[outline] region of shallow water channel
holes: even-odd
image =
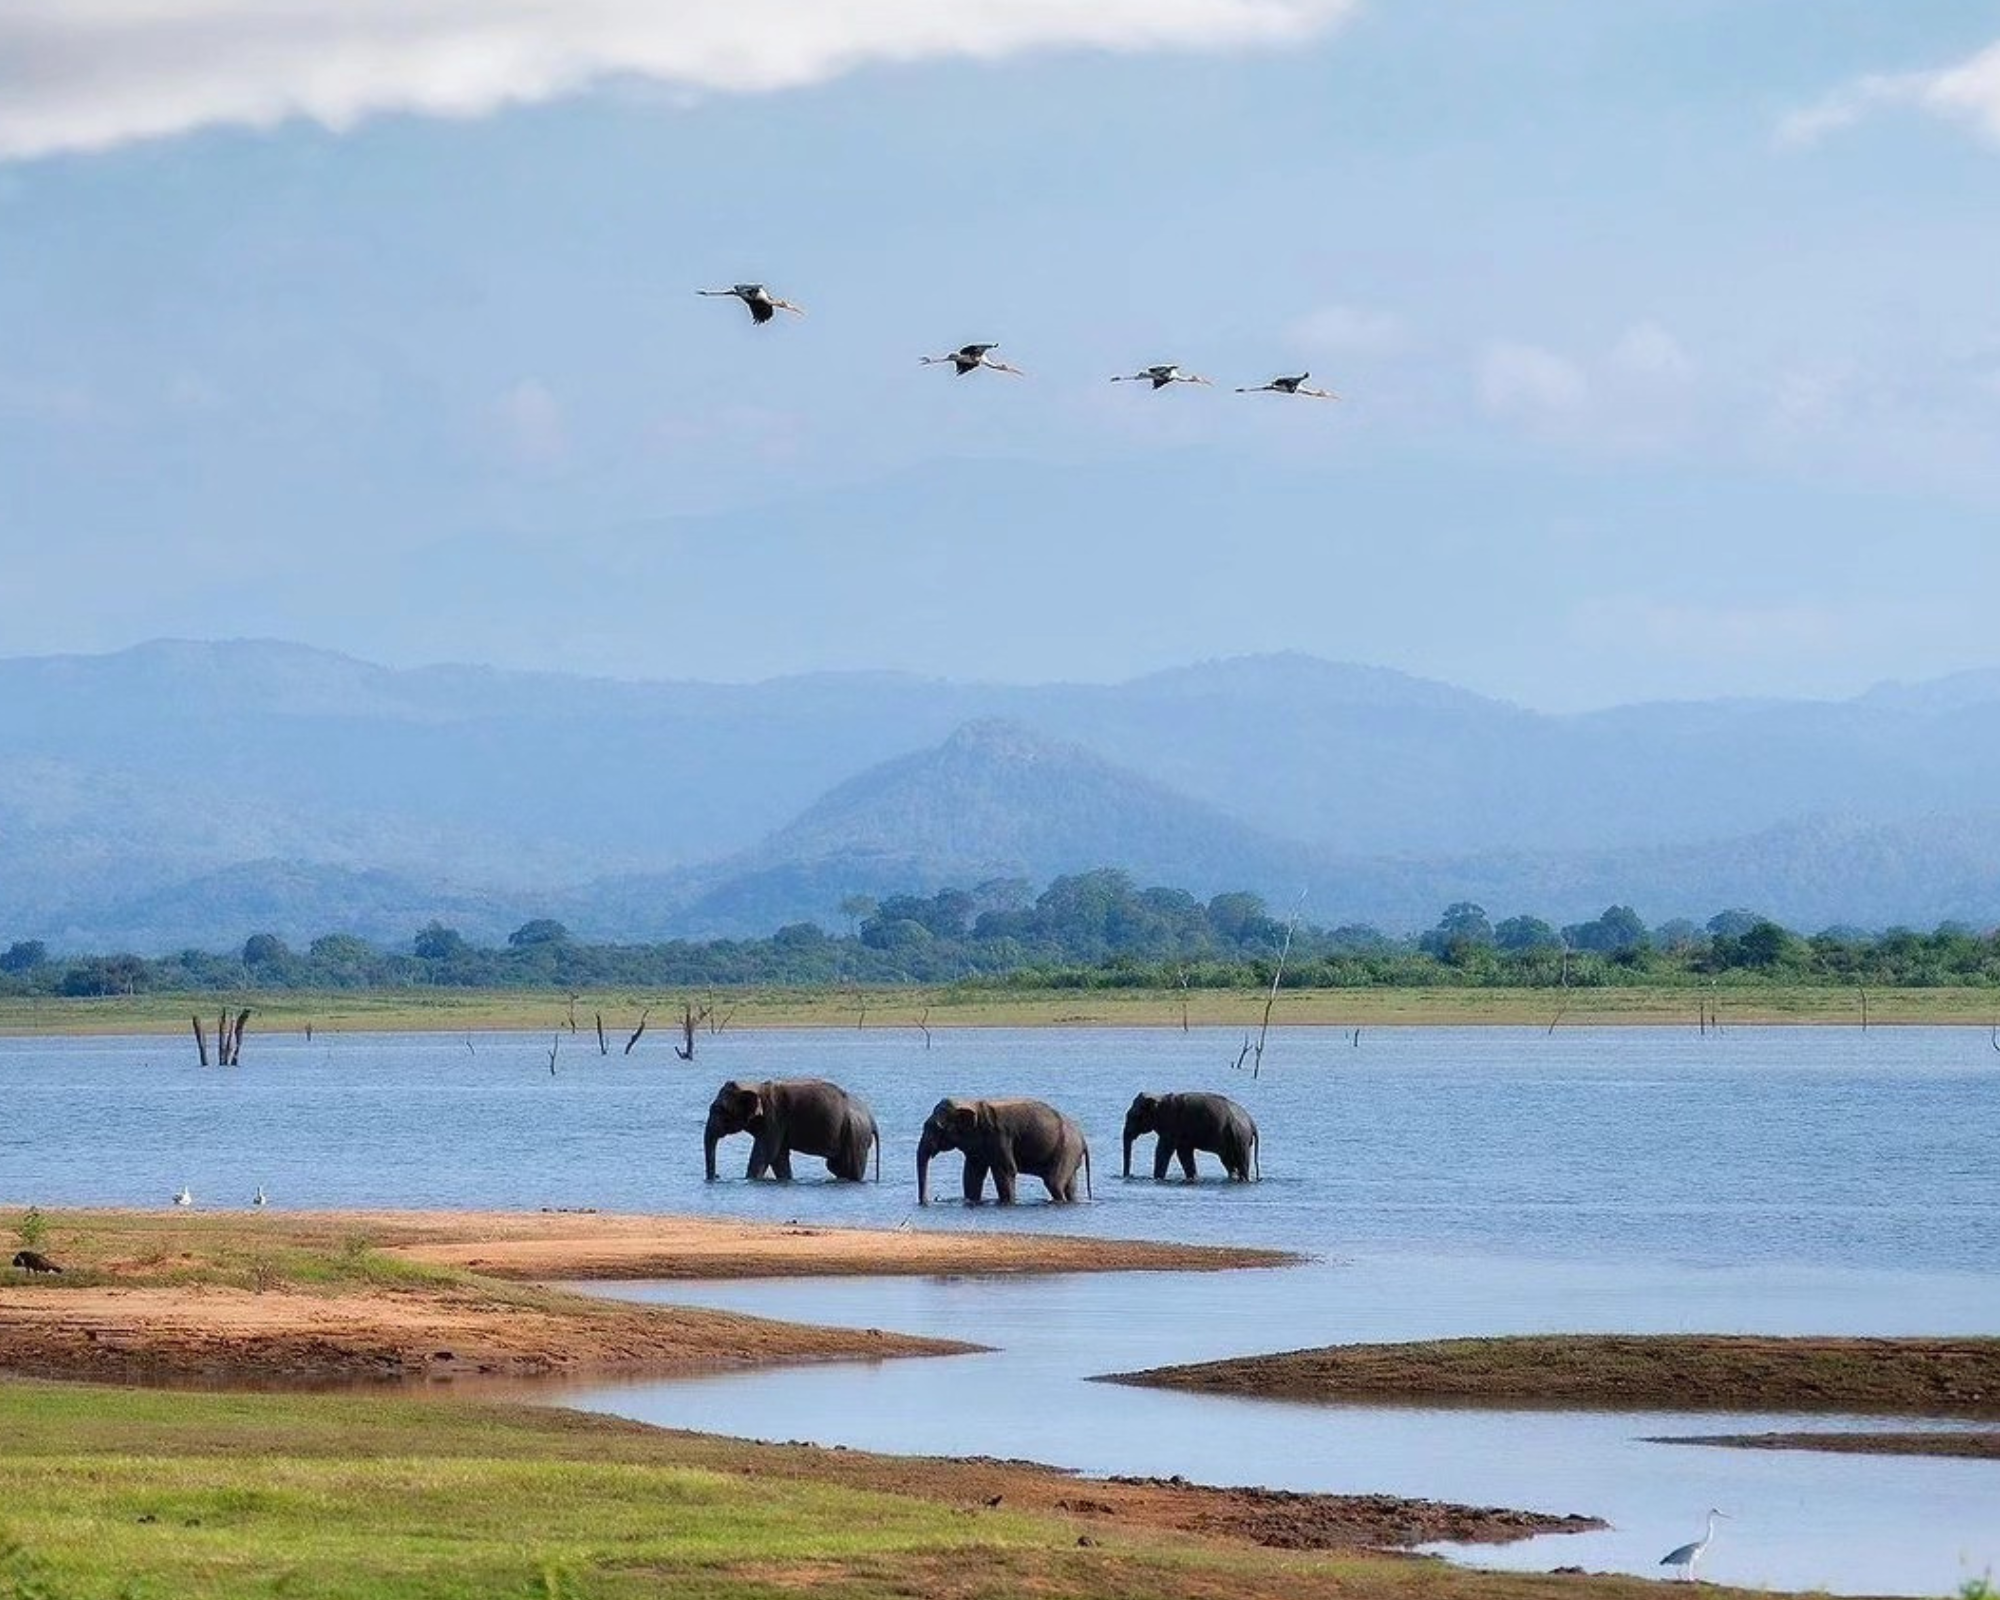
[[[1302,1267],[1219,1274],[619,1286],[610,1293],[979,1340],[991,1355],[589,1388],[561,1400],[671,1425],[890,1450],[1025,1457],[1086,1470],[1448,1499],[1604,1515],[1610,1531],[1450,1553],[1482,1564],[1656,1571],[1661,1552],[1698,1534],[1709,1504],[1731,1512],[1701,1570],[1721,1582],[1936,1595],[2000,1563],[2000,1463],[1651,1445],[1645,1435],[1829,1426],[1829,1419],[1304,1405],[1183,1395],[1087,1382],[1105,1371],[1343,1341],[1534,1331],[1996,1333],[2000,1321],[2000,1058],[1979,1029],[1635,1030],[1444,1029],[1280,1030],[1257,1080],[1230,1070],[1241,1036],[1216,1031],[944,1030],[870,1029],[705,1035],[697,1063],[598,1057],[586,1034],[567,1041],[551,1076],[546,1035],[256,1037],[239,1072],[199,1071],[178,1040],[0,1041],[0,1201],[158,1204],[185,1182],[201,1202],[240,1205],[261,1182],[280,1206],[592,1206],[929,1228],[1022,1228],[1282,1246],[1316,1258]],[[1042,1094],[1079,1117],[1094,1140],[1096,1203],[1074,1208],[914,1208],[913,1150],[923,1112],[942,1092]],[[881,1185],[702,1183],[700,1114],[724,1076],[834,1076],[870,1098],[886,1130]],[[1122,1106],[1137,1088],[1208,1087],[1237,1095],[1259,1116],[1266,1181],[1250,1188],[1118,1180],[1117,1134]],[[724,1145],[723,1170],[740,1174],[747,1141]],[[955,1156],[934,1177],[955,1193]]]

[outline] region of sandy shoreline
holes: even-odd
[[[297,1386],[420,1379],[681,1374],[771,1364],[961,1353],[974,1346],[878,1331],[825,1328],[706,1310],[630,1304],[572,1292],[544,1280],[1037,1273],[1126,1270],[1216,1270],[1283,1263],[1279,1254],[1078,1238],[761,1225],[700,1218],[554,1213],[429,1212],[191,1213],[80,1210],[50,1214],[44,1252],[66,1269],[59,1277],[0,1271],[0,1370],[59,1378]]]

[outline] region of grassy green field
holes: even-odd
[[[0,1382],[0,1594],[18,1600],[110,1600],[111,1596],[322,1597],[328,1600],[444,1600],[517,1596],[622,1597],[923,1596],[928,1600],[1023,1595],[1115,1600],[1167,1594],[1245,1599],[1369,1595],[1495,1600],[1542,1595],[1639,1595],[1637,1581],[1484,1574],[1391,1556],[1300,1554],[972,1501],[946,1465],[938,1493],[884,1492],[843,1481],[876,1459],[683,1435],[554,1410],[450,1401],[323,1396],[219,1395]]]
[[[1164,991],[1113,989],[996,992],[981,988],[880,988],[876,989],[711,991],[699,995],[431,989],[377,992],[252,992],[230,998],[253,1009],[246,1056],[254,1059],[257,1034],[315,1032],[548,1030],[567,1032],[574,1019],[577,1049],[595,1051],[594,1018],[601,1011],[614,1057],[647,1006],[652,1016],[641,1050],[659,1052],[677,1035],[682,1004],[690,998],[714,1011],[705,1027],[854,1027],[910,1031],[975,1026],[1106,1026],[1180,1028],[1184,1018],[1181,997]],[[1695,1027],[1704,1002],[1715,1008],[1724,1027],[1737,1024],[1861,1025],[1860,997],[1852,987],[1744,985],[1712,991],[1657,985],[1582,989],[1410,988],[1286,990],[1273,1010],[1272,1027],[1340,1028],[1432,1025],[1558,1026],[1669,1025]],[[0,1034],[34,1035],[190,1033],[190,1014],[198,1008],[212,1028],[217,998],[143,994],[132,998],[0,998]],[[1870,1025],[1950,1024],[1990,1028],[2000,1021],[2000,991],[1975,988],[1870,989]],[[1209,990],[1192,993],[1185,1012],[1189,1025],[1256,1028],[1264,1009],[1262,992]]]

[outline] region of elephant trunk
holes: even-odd
[[[917,1155],[917,1174],[919,1203],[921,1207],[928,1204],[928,1174],[931,1160],[946,1146],[936,1138],[932,1130],[927,1126],[920,1140]]]
[[[723,1126],[719,1118],[712,1111],[707,1120],[704,1133],[705,1167],[707,1181],[715,1181],[718,1175],[716,1154],[719,1141],[729,1130]]]
[[[1122,1176],[1128,1180],[1132,1175],[1132,1156],[1136,1135],[1128,1130],[1123,1137],[1123,1165]]]

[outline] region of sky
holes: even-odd
[[[454,660],[621,676],[726,679],[886,667],[964,679],[1106,681],[1215,656],[1284,649],[1398,668],[1549,710],[1707,696],[1833,696],[2000,663],[1991,610],[2000,570],[2000,5],[1956,0],[924,0],[568,0],[14,0],[0,12],[0,655],[106,651],[155,637],[281,637],[398,665]],[[762,280],[809,312],[764,328],[695,289]],[[919,367],[918,356],[989,339],[1028,376]],[[1107,383],[1159,360],[1214,377],[1212,389]],[[1231,391],[1306,369],[1339,403]]]

